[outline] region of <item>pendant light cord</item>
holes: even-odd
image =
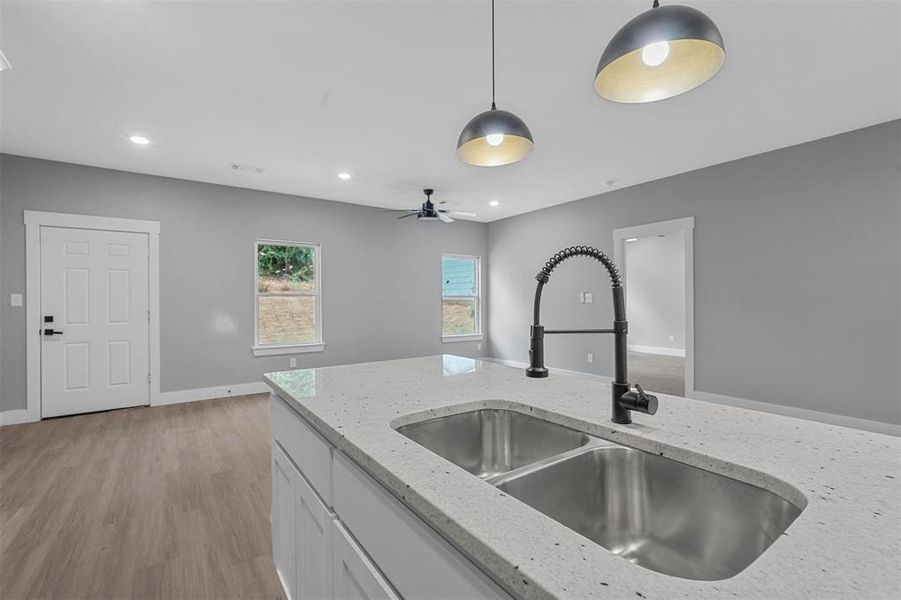
[[[495,0],[491,0],[491,60],[492,68],[491,72],[492,80],[492,100],[491,109],[496,111],[495,96],[495,90],[496,86],[495,79]]]

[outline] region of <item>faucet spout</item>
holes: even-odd
[[[644,393],[639,386],[639,392],[632,392],[627,379],[627,343],[628,323],[626,319],[622,279],[617,266],[601,250],[588,246],[573,246],[556,253],[550,258],[536,275],[537,285],[534,299],[533,314],[533,321],[530,332],[529,366],[526,370],[526,376],[533,378],[546,378],[550,374],[544,363],[544,335],[556,334],[610,333],[614,335],[615,367],[615,375],[613,385],[612,420],[617,423],[626,424],[631,423],[631,411],[635,410],[653,415],[657,408],[657,398]],[[591,258],[601,263],[610,277],[614,314],[613,329],[545,330],[540,321],[540,306],[543,289],[548,282],[553,271],[564,261],[576,255]]]

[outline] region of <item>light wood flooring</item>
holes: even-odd
[[[0,428],[0,598],[278,598],[282,593],[272,564],[270,533],[270,437],[268,396],[257,395],[152,408],[139,408],[69,417]]]

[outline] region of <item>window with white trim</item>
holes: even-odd
[[[255,307],[255,354],[286,353],[321,349],[322,343],[320,269],[320,246],[316,244],[260,240],[255,243]]]
[[[457,336],[476,336],[481,334],[480,262],[480,257],[454,255],[442,255],[442,336],[446,338]]]

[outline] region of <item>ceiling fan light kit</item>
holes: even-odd
[[[725,50],[722,36],[713,21],[699,10],[683,5],[659,6],[658,1],[654,0],[652,8],[638,15],[621,28],[609,42],[601,57],[595,74],[595,90],[602,98],[619,103],[646,103],[673,97],[686,92],[706,82],[720,70],[725,61]]]
[[[449,215],[452,214],[459,216],[474,217],[477,215],[471,212],[441,209],[437,209],[431,200],[431,196],[434,192],[430,187],[422,190],[426,196],[426,200],[419,209],[409,209],[406,214],[396,218],[399,220],[412,216],[416,216],[418,220],[432,221],[439,220],[445,223],[451,223],[455,220]]]

